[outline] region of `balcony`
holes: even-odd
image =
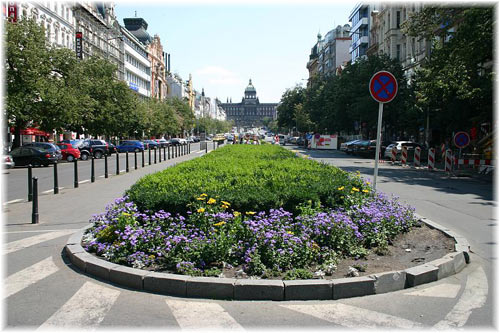
[[[356,25],[352,27],[351,31],[356,32],[357,32],[358,29],[363,26],[368,25],[368,18],[366,17],[362,18],[361,18]],[[352,32],[350,35],[352,36]]]

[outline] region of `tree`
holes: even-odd
[[[172,106],[178,116],[180,128],[179,127],[178,132],[184,133],[185,131],[189,131],[193,128],[195,118],[194,113],[190,107],[187,101],[175,97],[170,99],[167,99],[167,103]]]
[[[305,89],[300,86],[296,86],[292,89],[287,89],[283,95],[277,108],[278,116],[278,123],[279,127],[284,128],[291,128],[295,126],[295,121],[294,117],[296,105],[304,102],[305,94],[304,96]]]

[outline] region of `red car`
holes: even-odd
[[[79,149],[75,147],[71,146],[73,145],[69,143],[60,143],[58,144],[57,144],[61,150],[62,155],[64,160],[68,160],[66,161],[71,162],[76,158],[76,159],[80,158],[81,154]]]

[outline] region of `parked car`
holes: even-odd
[[[56,145],[61,149],[61,151],[63,159],[69,161],[67,162],[72,162],[76,159],[80,158],[81,154],[80,150],[77,148],[73,147],[73,145],[69,143],[60,143]]]
[[[159,143],[154,140],[144,140],[143,142],[145,149],[156,149],[160,146]]]
[[[84,140],[80,139],[74,139],[70,140],[63,140],[59,143],[67,143],[71,144],[74,148],[77,148],[83,144]]]
[[[359,141],[353,145],[353,154],[356,155],[364,157],[373,157],[375,156],[376,146],[376,140],[361,140]]]
[[[306,143],[305,142],[304,138],[300,137],[296,139],[296,144],[300,146],[302,146]]]
[[[197,136],[192,136],[193,141],[196,142],[200,142],[200,138]]]
[[[116,147],[119,153],[120,152],[137,152],[144,151],[145,147],[145,145],[141,142],[137,140],[125,140],[127,141],[123,141]]]
[[[194,143],[195,142],[193,138],[194,137],[187,137],[186,140],[188,143]]]
[[[116,153],[117,151],[116,146],[112,143],[108,141],[105,141],[108,145],[109,154]]]
[[[56,163],[58,159],[56,152],[47,150],[46,149],[34,146],[25,146],[15,148],[11,151],[11,155],[13,159],[16,166],[23,166],[31,164],[32,166],[36,167],[41,165],[45,166]]]
[[[163,138],[161,139],[155,139],[155,140],[159,145],[159,147],[164,148],[162,147],[167,147],[169,145],[169,141]]]
[[[25,144],[22,146],[31,147],[35,147],[43,149],[51,152],[55,152],[56,156],[57,156],[58,160],[62,160],[63,156],[61,150],[56,144],[48,142],[33,142]]]
[[[179,145],[183,145],[187,144],[187,143],[186,139],[180,138],[172,138],[170,141],[173,146]]]
[[[92,153],[95,158],[101,158],[105,155],[110,155],[108,145],[104,140],[92,139],[85,139],[82,144],[78,147],[81,153],[81,160],[87,160]]]
[[[345,152],[348,154],[352,154],[354,151],[355,143],[356,145],[359,141],[363,141],[358,139],[359,140],[354,140],[346,143],[345,148]]]
[[[423,160],[424,156],[426,153],[426,151],[423,146],[417,143],[409,141],[397,141],[388,145],[385,150],[384,154],[384,158],[390,160],[392,156],[392,149],[395,145],[397,149],[396,160],[401,160],[401,157],[402,147],[405,146],[408,148],[408,161],[413,160],[414,153],[415,147],[420,147],[422,150],[423,154],[421,154],[421,160]]]
[[[2,167],[5,169],[10,169],[14,167],[15,165],[15,163],[11,155],[7,154],[2,156]]]

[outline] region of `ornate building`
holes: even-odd
[[[165,54],[159,36],[155,35],[152,40],[148,47],[149,58],[151,63],[151,89],[152,97],[161,100],[165,99],[167,95],[166,73],[166,69],[165,67],[166,63]]]
[[[266,117],[273,119],[276,119],[277,115],[276,110],[278,103],[260,103],[255,88],[252,84],[251,78],[244,92],[244,96],[242,99],[241,103],[235,103],[229,102],[220,104],[224,110],[228,121],[233,120],[237,128],[244,127],[250,128],[253,127],[259,127],[263,125],[262,119]]]

